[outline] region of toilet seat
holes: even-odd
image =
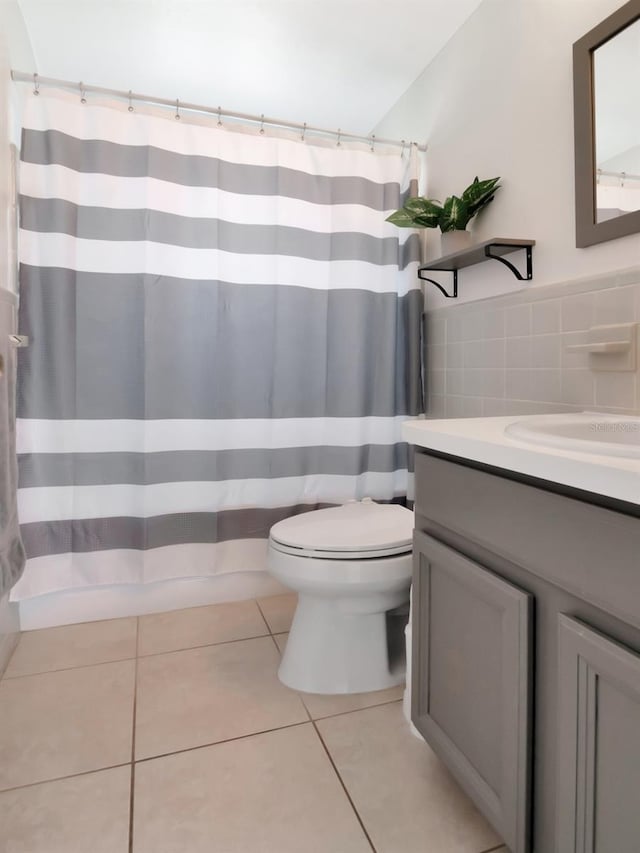
[[[279,552],[296,556],[332,560],[367,560],[409,553],[412,549],[413,523],[413,512],[396,504],[378,504],[368,498],[360,502],[353,501],[341,506],[317,510],[291,517],[275,524],[270,532],[270,546]]]

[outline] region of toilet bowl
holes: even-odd
[[[394,635],[404,630],[412,571],[413,512],[397,505],[383,505],[366,498],[337,507],[309,512],[283,520],[272,527],[269,540],[268,569],[273,576],[298,594],[298,602],[278,674],[281,681],[289,687],[306,692],[332,694],[360,693],[384,689],[403,683],[405,671],[402,640]]]

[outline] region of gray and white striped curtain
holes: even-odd
[[[29,94],[24,120],[20,177],[20,332],[30,336],[31,346],[21,355],[18,408],[19,510],[28,564],[14,595],[19,599],[64,588],[208,575],[264,567],[265,539],[273,522],[297,512],[365,496],[387,501],[404,497],[408,484],[407,448],[401,439],[400,422],[422,410],[420,359],[421,296],[416,277],[418,238],[383,222],[409,189],[413,157],[322,145],[136,111],[114,102],[81,103],[75,95],[43,90],[37,98]]]

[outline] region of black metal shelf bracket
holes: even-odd
[[[440,283],[433,279],[422,275],[423,270],[418,270],[418,277],[423,281],[429,282],[439,289],[444,296],[448,298],[457,298],[458,292],[458,269],[452,269],[450,270],[443,270],[443,272],[451,272],[453,275],[453,291],[449,294]]]
[[[485,247],[485,253],[486,257],[500,262],[510,269],[517,280],[532,280],[532,246],[527,246],[523,247],[526,255],[526,275],[521,274],[515,265],[501,256],[492,254],[491,251],[492,247],[500,248],[505,246],[505,244],[497,243],[493,243]]]
[[[450,299],[458,297],[458,270],[481,263],[488,259],[496,260],[508,268],[518,281],[530,281],[533,275],[532,248],[535,244],[535,240],[529,240],[509,238],[493,238],[446,256],[436,259],[419,267],[418,276],[420,280],[433,284],[445,297]],[[523,272],[511,262],[506,260],[504,256],[524,249],[525,255],[525,268]],[[435,272],[446,272],[452,274],[452,288],[449,292],[442,283],[430,277]]]

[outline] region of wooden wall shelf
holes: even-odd
[[[535,240],[530,240],[506,238],[495,238],[471,246],[458,252],[436,259],[427,262],[419,268],[418,275],[421,280],[432,283],[448,298],[457,298],[458,270],[480,263],[488,259],[497,260],[509,268],[518,280],[532,280],[532,248],[535,244]],[[439,282],[422,274],[431,271],[445,271],[453,273],[453,291],[449,294]],[[526,267],[525,272],[521,273],[515,265],[503,257],[519,250],[525,251]]]

